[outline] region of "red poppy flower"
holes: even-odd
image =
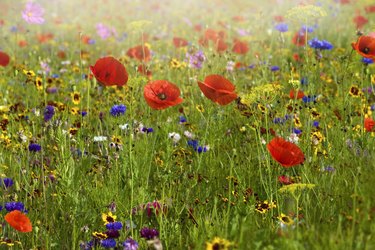
[[[243,55],[247,53],[249,50],[249,48],[246,42],[238,41],[240,40],[235,40],[234,43],[232,50],[235,53]]]
[[[94,66],[90,66],[90,69],[93,74],[98,81],[105,86],[121,86],[125,85],[128,80],[128,74],[125,68],[119,61],[114,58],[110,56],[108,57],[104,57],[97,60]]]
[[[0,51],[0,66],[6,67],[9,63],[10,59],[9,55],[4,52]]]
[[[267,148],[271,155],[273,159],[277,161],[279,163],[284,167],[291,167],[300,164],[304,162],[304,155],[300,148],[295,144],[287,141],[282,138],[278,137],[274,137],[267,145]]]
[[[177,37],[174,37],[173,39],[173,43],[176,48],[184,47],[188,45],[188,41],[185,39]]]
[[[375,38],[370,36],[363,36],[359,37],[356,43],[352,43],[352,45],[353,49],[357,51],[361,56],[368,58],[375,58]]]
[[[278,181],[283,185],[289,185],[293,183],[293,181],[289,176],[281,175],[283,176],[278,176]]]
[[[201,24],[198,24],[194,25],[194,30],[198,32],[201,32],[202,30],[202,25]]]
[[[297,93],[296,90],[292,89],[291,88],[289,95],[289,96],[291,99],[295,99],[297,95],[297,99],[302,99],[304,96],[304,92],[300,90],[299,89]]]
[[[215,43],[215,47],[217,52],[223,52],[227,50],[228,46],[223,39],[219,38],[220,39],[217,39]]]
[[[28,45],[27,41],[23,40],[21,40],[18,42],[18,46],[21,47],[26,47]]]
[[[364,127],[367,132],[374,132],[375,121],[371,118],[365,118],[364,123]]]
[[[306,31],[301,30],[296,32],[292,39],[293,44],[297,45],[298,46],[304,46],[306,42]]]
[[[207,29],[205,32],[205,38],[209,40],[216,41],[218,39],[218,35],[216,31],[212,29]]]
[[[203,37],[202,37],[198,40],[199,45],[201,45],[203,47],[208,47],[209,43],[209,40],[207,38]]]
[[[356,24],[356,28],[358,29],[362,29],[364,25],[368,23],[368,19],[361,15],[357,15],[357,16],[353,18],[353,22]]]
[[[81,38],[81,41],[85,44],[89,44],[91,39],[89,36],[85,35],[84,34]]]
[[[238,22],[243,22],[247,20],[242,16],[235,16],[231,18],[233,19],[231,20]]]
[[[54,35],[51,33],[46,33],[44,34],[39,34],[37,35],[37,39],[39,42],[40,43],[45,43],[52,39],[53,39]]]
[[[283,22],[285,19],[284,17],[280,15],[277,15],[273,17],[274,20],[279,23]]]
[[[144,97],[147,103],[151,108],[155,109],[160,110],[173,106],[177,105],[183,102],[183,100],[180,96],[180,90],[176,85],[165,80],[156,80],[148,83],[144,88]]]
[[[146,46],[139,45],[132,48],[128,49],[127,54],[130,58],[137,59],[137,60],[147,62],[151,60],[151,53],[148,47]]]
[[[9,225],[18,231],[23,232],[31,232],[32,230],[32,225],[28,217],[24,214],[18,210],[14,210],[5,215],[4,219],[8,222]]]
[[[365,9],[366,13],[375,13],[375,5],[368,5],[370,6],[366,6]]]
[[[200,89],[207,98],[220,105],[226,105],[228,104],[237,98],[237,94],[234,92],[235,88],[235,87],[230,81],[223,77],[219,75],[210,75],[205,78],[204,82],[197,81]]]

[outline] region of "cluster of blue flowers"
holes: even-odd
[[[49,105],[47,105],[44,111],[44,121],[46,122],[50,120],[51,120],[55,113],[54,108],[53,106]]]
[[[207,146],[200,146],[198,140],[188,140],[188,145],[192,147],[194,150],[195,151],[199,153],[205,152],[209,151],[208,150]]]
[[[4,207],[7,211],[8,212],[15,211],[13,210],[18,210],[22,212],[27,213],[28,211],[27,209],[26,211],[24,204],[21,202],[17,202],[11,201],[13,202],[6,202],[4,206]],[[3,206],[0,206],[0,212],[3,208]]]
[[[308,41],[309,46],[312,48],[322,50],[331,50],[333,47],[333,45],[329,42],[325,40],[318,40],[317,38],[313,38],[313,39]]]
[[[28,147],[28,150],[31,152],[39,152],[41,149],[41,145],[40,145],[36,143],[30,143]]]
[[[3,187],[7,189],[11,187],[11,185],[12,187],[14,183],[12,179],[10,178],[5,178],[1,179],[0,177],[0,187]]]
[[[288,24],[284,23],[277,23],[279,24],[275,25],[275,29],[279,31],[280,32],[287,32],[288,30]]]
[[[124,115],[126,110],[126,106],[122,104],[118,105],[111,106],[113,107],[110,110],[110,114],[113,116],[117,116]]]

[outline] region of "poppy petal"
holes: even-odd
[[[286,141],[282,138],[278,137],[274,137],[267,145],[267,148],[271,155],[273,159],[277,161],[279,163],[284,167],[291,167],[300,164],[304,162],[304,155],[300,148],[296,145],[293,143]]]
[[[125,85],[128,80],[128,73],[127,73],[125,68],[119,61],[112,57],[103,57],[105,58],[100,58],[95,64],[94,66],[90,66],[90,69],[94,75],[97,80],[105,86],[112,86],[114,85],[121,86]]]
[[[359,37],[356,43],[352,43],[352,45],[353,49],[357,51],[360,55],[366,58],[375,58],[375,38],[370,36],[363,36]]]
[[[10,62],[10,58],[9,55],[4,52],[0,51],[0,66],[6,67],[9,63]]]
[[[31,232],[32,230],[32,225],[28,217],[20,211],[18,210],[14,210],[5,215],[4,219],[8,222],[9,225],[18,231],[23,232]]]
[[[198,81],[198,85],[203,93],[206,97],[214,102],[218,103],[220,105],[226,105],[228,104],[237,98],[237,94],[234,92],[235,88],[235,87],[230,81],[219,75],[210,75],[205,78],[204,82],[202,82]]]
[[[180,91],[178,87],[172,83],[165,80],[156,80],[148,83],[144,88],[144,97],[147,103],[151,108],[159,110],[167,108],[173,106],[177,105],[183,102],[183,99],[179,97],[180,95]]]

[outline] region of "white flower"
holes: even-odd
[[[195,136],[194,135],[192,132],[188,131],[184,131],[184,135],[188,138],[191,139]]]
[[[129,128],[129,124],[122,124],[124,125],[119,125],[119,128],[122,130],[128,130]]]
[[[174,143],[178,143],[181,138],[180,134],[179,134],[175,132],[171,132],[173,133],[168,133],[168,137],[172,139]]]
[[[288,141],[292,142],[293,143],[298,144],[299,138],[297,134],[295,133],[291,133],[289,137],[288,136]]]
[[[94,140],[93,138],[94,142],[100,142],[107,141],[107,137],[105,136],[94,136]]]

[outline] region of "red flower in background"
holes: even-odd
[[[94,66],[90,66],[90,69],[93,74],[98,81],[99,82],[105,86],[121,86],[125,85],[128,80],[128,74],[124,66],[119,61],[114,58],[110,56],[108,57],[104,57],[97,60]]]
[[[356,43],[352,43],[352,45],[353,49],[357,51],[360,55],[366,58],[375,58],[375,37],[367,36],[360,36],[357,41]]]
[[[365,9],[366,13],[375,13],[375,5],[368,5],[370,6],[366,6]]]
[[[127,54],[129,57],[137,60],[147,62],[151,60],[151,53],[148,47],[143,45],[139,45],[132,48],[128,49]]]
[[[302,99],[304,96],[304,92],[300,90],[297,91],[299,92],[295,91],[297,90],[291,89],[289,95],[290,98],[293,99],[297,98],[298,99]]]
[[[178,37],[174,37],[173,39],[173,43],[176,48],[184,47],[188,45],[188,41],[185,39]]]
[[[247,43],[239,40],[235,40],[234,43],[232,50],[235,53],[239,54],[244,55],[249,51],[249,47],[248,47]]]
[[[372,118],[365,118],[364,123],[364,127],[367,132],[375,132],[374,130],[375,122]]]
[[[237,94],[233,91],[235,91],[235,87],[230,81],[223,77],[219,75],[210,75],[205,78],[204,82],[197,81],[200,89],[207,98],[220,105],[226,105],[228,104],[237,98]]]
[[[297,165],[298,165],[304,162],[304,155],[300,148],[295,144],[287,141],[280,137],[275,137],[267,144],[267,148],[271,155],[273,159],[279,163],[284,167],[291,167]]]
[[[42,33],[44,34],[39,34],[37,35],[37,39],[39,42],[40,43],[45,43],[54,38],[54,35],[51,33]]]
[[[18,210],[14,210],[6,214],[4,218],[7,223],[12,227],[18,231],[23,232],[31,232],[32,230],[32,225],[28,217],[20,211]]]
[[[297,45],[298,46],[304,46],[306,42],[306,31],[302,30],[296,32],[292,39],[293,44]]]
[[[361,15],[357,15],[357,16],[353,18],[353,22],[356,24],[356,28],[358,29],[362,29],[364,25],[368,23],[368,19]]]
[[[219,38],[219,39],[216,40],[215,44],[215,48],[217,52],[223,52],[227,50],[228,46],[225,42],[224,39]]]
[[[144,88],[144,97],[148,105],[152,108],[157,110],[161,110],[169,107],[177,105],[183,102],[183,100],[180,96],[180,90],[176,85],[165,80],[156,80],[148,83]]]
[[[6,67],[9,63],[10,62],[10,58],[9,55],[4,52],[0,51],[0,66]]]

